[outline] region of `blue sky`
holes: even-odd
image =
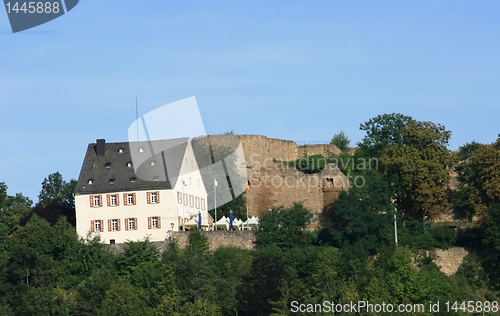
[[[36,201],[43,179],[53,172],[60,171],[66,180],[78,177],[87,144],[100,137],[110,141],[127,141],[127,128],[135,119],[135,96],[139,101],[139,115],[144,114],[162,105],[196,95],[207,133],[218,133],[233,130],[238,134],[256,134],[297,141],[327,141],[342,129],[355,143],[363,137],[358,125],[379,114],[398,112],[425,121],[440,123],[453,132],[450,148],[454,149],[473,140],[485,143],[493,142],[500,131],[498,121],[500,94],[500,2],[496,1],[265,1],[130,1],[122,0],[98,1],[82,0],[73,10],[59,18],[30,30],[12,34],[6,12],[0,9],[0,181],[9,185],[9,194],[21,192]]]

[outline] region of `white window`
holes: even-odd
[[[160,200],[159,191],[154,191],[156,192],[147,192],[147,203],[149,204],[153,204],[160,203]]]
[[[124,193],[123,197],[124,201],[123,203],[126,205],[135,205],[136,203],[136,194],[134,193]]]
[[[95,230],[96,232],[100,232],[102,231],[102,227],[101,222],[100,220],[96,220],[95,223]]]
[[[108,194],[107,197],[107,206],[111,206],[111,207],[115,206],[119,206],[119,199],[118,194]]]
[[[137,228],[136,218],[128,218],[127,220],[127,224],[128,230],[136,230]]]
[[[90,198],[90,206],[93,207],[101,207],[102,205],[102,195],[91,195]]]
[[[151,229],[157,229],[161,228],[161,218],[158,216],[151,216],[153,217],[148,217],[148,228]]]
[[[117,219],[112,219],[111,222],[111,230],[114,231],[118,231],[119,229],[119,220]]]
[[[91,223],[91,231],[94,232],[103,232],[103,221],[101,220],[92,220]]]
[[[152,228],[158,228],[158,217],[152,217]]]

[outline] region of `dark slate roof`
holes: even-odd
[[[113,143],[104,143],[104,140],[89,144],[87,150],[74,194],[107,193],[125,191],[162,189],[172,189],[178,176],[187,145],[188,137],[169,140]],[[104,145],[104,155],[98,155],[98,150]]]

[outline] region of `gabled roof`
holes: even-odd
[[[84,194],[107,193],[125,191],[161,189],[172,189],[175,184],[168,179],[176,181],[186,149],[188,138],[167,140],[112,143],[105,143],[104,139],[88,145],[87,150],[74,194]]]

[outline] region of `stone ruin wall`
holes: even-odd
[[[235,230],[233,231],[202,231],[201,233],[205,235],[208,240],[209,250],[213,251],[221,247],[232,247],[250,250],[255,248],[256,244],[255,231]],[[168,249],[168,245],[174,238],[180,248],[185,249],[188,244],[189,231],[172,232],[172,239],[168,239],[162,241],[150,242],[162,252]],[[120,254],[124,252],[125,247],[127,247],[127,243],[120,243],[116,244],[106,244],[105,246],[107,250],[115,254]]]
[[[275,139],[257,135],[240,135],[239,137],[245,156],[247,168],[247,176],[252,186],[252,192],[247,192],[246,196],[250,214],[258,216],[263,212],[278,206],[290,207],[295,202],[302,202],[307,209],[311,210],[313,215],[312,226],[316,226],[319,222],[319,216],[322,212],[324,206],[331,203],[337,198],[340,191],[347,189],[347,179],[335,165],[329,164],[321,174],[305,174],[293,167],[289,167],[284,163],[301,158],[304,154],[313,155],[321,154],[327,158],[337,155],[341,152],[336,146],[331,144],[298,146],[294,141]]]
[[[232,247],[250,250],[255,249],[256,245],[255,231],[242,231],[236,230],[234,231],[203,231],[202,233],[207,237],[210,251],[213,251],[221,247]],[[442,249],[437,249],[430,251],[426,251],[426,254],[430,256],[444,274],[452,275],[457,272],[465,257],[469,252],[464,248],[451,248],[446,250]],[[188,244],[188,237],[190,232],[173,232],[172,237],[178,244],[180,248],[185,249]],[[108,244],[104,247],[109,251],[115,254],[120,254],[124,252],[125,247],[127,247],[126,243]],[[160,252],[167,250],[168,246],[172,239],[168,239],[164,241],[150,242],[157,247]]]

